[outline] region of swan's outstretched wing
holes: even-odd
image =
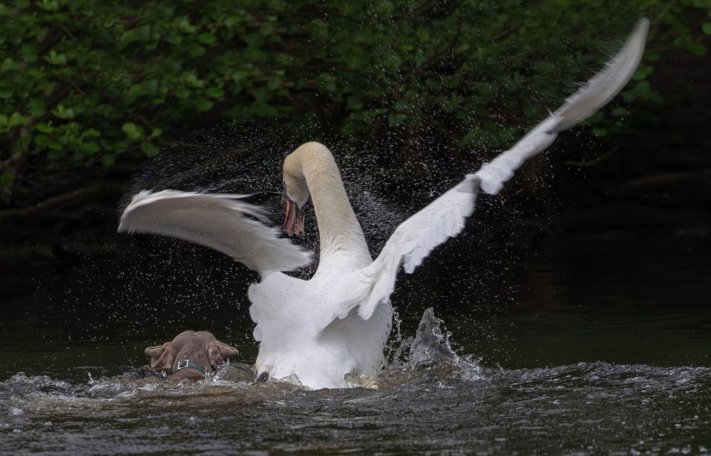
[[[364,319],[369,319],[379,304],[388,300],[393,291],[397,274],[401,263],[407,273],[412,273],[436,246],[457,235],[464,227],[465,221],[474,211],[476,197],[480,182],[476,176],[468,176],[458,184],[402,223],[388,240],[375,261],[370,265],[356,272],[352,278],[352,282],[346,288],[348,295],[342,298],[345,307],[338,316],[343,318],[353,306],[359,305],[359,315]]]
[[[532,130],[513,147],[497,156],[494,160],[482,166],[476,174],[481,180],[481,189],[488,194],[496,194],[524,161],[547,148],[556,138],[558,133],[565,130],[590,117],[613,98],[627,83],[633,75],[643,55],[649,23],[648,19],[641,19],[619,52],[607,62],[606,67],[566,100],[562,106]]]
[[[311,263],[311,253],[283,238],[279,238],[280,230],[266,225],[268,221],[265,210],[241,200],[245,195],[211,194],[165,190],[157,192],[143,191],[135,195],[123,212],[118,230],[120,232],[138,232],[163,235],[177,238],[206,246],[228,255],[263,275],[272,271],[289,271]]]
[[[525,160],[546,149],[555,139],[558,133],[589,117],[614,97],[626,84],[632,76],[641,59],[649,23],[644,19],[639,22],[619,53],[608,62],[605,68],[574,94],[556,111],[531,131],[511,149],[502,153],[475,173],[469,175],[460,183],[401,224],[387,242],[378,257],[372,264],[356,273],[343,300],[345,306],[338,315],[343,317],[353,306],[360,305],[359,313],[364,320],[370,317],[379,303],[386,302],[393,290],[400,263],[407,273],[411,273],[437,245],[456,235],[463,229],[466,218],[472,214],[477,193],[480,188],[487,193],[495,195]]]

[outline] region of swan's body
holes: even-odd
[[[391,329],[392,309],[389,301],[400,265],[410,274],[433,248],[462,231],[466,218],[472,214],[478,190],[494,195],[525,160],[547,148],[559,133],[590,116],[611,99],[630,79],[641,59],[648,23],[645,19],[639,23],[623,48],[604,69],[511,149],[503,153],[401,224],[387,242],[377,258],[373,261],[360,225],[350,205],[333,156],[325,146],[313,142],[302,145],[289,155],[284,162],[284,182],[288,199],[285,229],[290,235],[303,229],[303,221],[297,213],[311,195],[320,233],[320,261],[318,269],[310,280],[302,280],[281,273],[309,264],[312,254],[277,236],[277,230],[266,227],[262,210],[240,200],[241,195],[220,195],[165,191],[153,193],[144,191],[136,195],[123,214],[118,231],[137,231],[167,235],[206,245],[231,256],[259,272],[263,280],[249,288],[250,314],[257,325],[253,334],[260,344],[256,367],[258,374],[266,373],[274,379],[295,375],[303,385],[315,388],[347,386],[346,375],[375,375],[384,364],[383,349]]]
[[[284,178],[287,197],[299,207],[303,206],[310,194],[318,223],[320,239],[320,257],[318,269],[310,280],[305,281],[279,273],[269,274],[249,289],[250,315],[257,324],[254,334],[260,345],[256,366],[258,373],[268,372],[270,377],[281,378],[295,374],[302,383],[314,388],[346,386],[345,374],[372,375],[379,371],[383,363],[383,347],[391,330],[392,310],[389,302],[384,303],[373,318],[363,319],[345,305],[344,285],[352,279],[356,273],[372,263],[365,237],[348,199],[335,161],[329,150],[321,144],[313,142],[302,145],[287,157],[284,163]]]

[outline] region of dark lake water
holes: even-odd
[[[225,268],[210,272],[203,262],[175,274],[174,283],[159,287],[168,280],[148,267],[148,277],[135,278],[135,270],[111,259],[85,265],[82,261],[60,274],[59,281],[41,281],[36,295],[8,300],[0,311],[0,330],[5,344],[0,348],[0,454],[339,454],[709,454],[711,447],[711,247],[705,240],[645,239],[609,242],[597,241],[547,245],[537,254],[511,256],[470,269],[439,267],[461,244],[435,254],[432,267],[400,280],[393,301],[399,312],[400,338],[393,340],[394,348],[409,347],[424,309],[433,306],[446,339],[421,337],[413,349],[417,355],[396,358],[378,379],[365,379],[353,389],[309,391],[288,383],[247,384],[211,379],[188,385],[159,384],[137,385],[117,380],[121,373],[144,364],[143,347],[167,340],[186,327],[211,329],[221,339],[240,347],[248,359],[255,356],[243,295],[219,279]],[[195,293],[170,290],[193,275],[206,284]],[[158,310],[172,305],[183,310],[169,313]],[[185,258],[167,247],[176,262]],[[90,302],[94,313],[77,304]],[[153,299],[156,310],[143,302]]]

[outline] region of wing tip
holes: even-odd
[[[633,34],[637,35],[638,34],[642,34],[642,33],[646,36],[648,32],[650,25],[650,21],[647,17],[642,17],[636,22]]]

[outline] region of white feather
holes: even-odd
[[[464,227],[464,221],[473,213],[479,183],[477,178],[473,177],[464,180],[402,223],[388,240],[377,259],[371,264],[353,274],[347,286],[343,288],[344,294],[343,301],[347,308],[354,305],[359,306],[359,316],[364,319],[370,319],[377,306],[388,301],[394,289],[397,274],[402,263],[406,273],[412,273],[436,246],[457,235]]]
[[[648,19],[642,19],[637,24],[634,30],[618,53],[606,63],[605,68],[597,74],[566,100],[562,106],[532,130],[510,149],[502,153],[490,162],[485,164],[476,174],[481,180],[481,189],[488,194],[497,194],[505,182],[511,178],[516,169],[526,160],[546,149],[556,138],[559,132],[568,129],[591,116],[611,100],[627,83],[633,75],[643,55],[649,23]]]
[[[123,212],[118,230],[120,232],[137,232],[164,235],[196,243],[216,250],[229,256],[264,275],[272,271],[290,271],[309,264],[312,257],[311,253],[293,244],[287,239],[279,237],[280,233],[278,229],[267,226],[268,221],[265,210],[240,200],[248,195],[210,194],[165,190],[157,192],[143,191],[135,195]]]

